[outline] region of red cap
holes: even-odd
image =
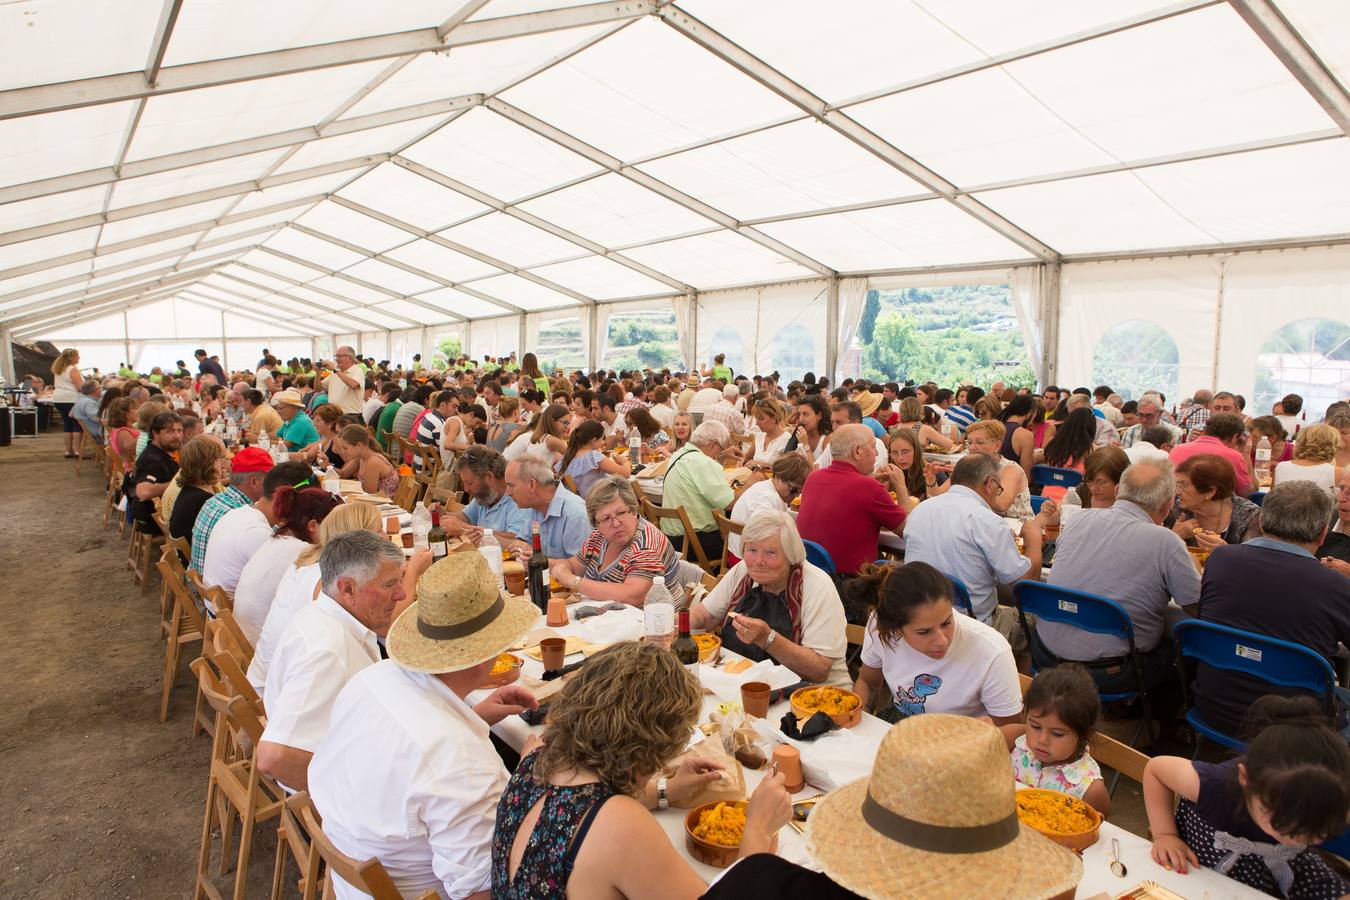
[[[247,447],[237,452],[232,461],[232,472],[237,473],[268,472],[274,465],[273,459],[267,452],[255,447]]]

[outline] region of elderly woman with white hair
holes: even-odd
[[[731,440],[727,427],[717,422],[704,422],[695,429],[688,443],[672,453],[665,468],[662,503],[663,507],[684,509],[706,557],[710,560],[720,558],[723,543],[713,515],[714,510],[724,511],[734,502],[736,494],[727,483],[722,462]],[[679,551],[683,551],[686,537],[679,520],[661,519],[661,529]]]
[[[551,576],[565,587],[595,600],[614,601],[641,607],[655,577],[661,575],[676,597],[680,596],[679,575],[680,556],[660,529],[641,516],[635,490],[624,477],[611,475],[600,478],[587,496],[586,513],[594,529],[579,551],[571,557],[550,561]]]
[[[765,510],[753,514],[741,533],[743,559],[722,578],[712,592],[691,608],[691,626],[719,634],[725,648],[756,661],[770,659],[789,668],[806,681],[845,687],[850,683],[846,665],[845,613],[834,582],[827,573],[806,561],[804,546],[789,513]]]

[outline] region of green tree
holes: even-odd
[[[903,380],[907,375],[916,346],[913,323],[896,312],[886,312],[877,318],[873,335],[874,339],[866,348],[864,355],[864,365],[870,377],[886,380]]]
[[[858,329],[858,340],[865,345],[873,342],[875,326],[881,307],[879,291],[871,290],[867,294]]]
[[[438,353],[445,357],[448,361],[454,359],[461,355],[462,351],[461,339],[456,335],[450,335],[442,339],[437,348]]]

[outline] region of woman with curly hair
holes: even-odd
[[[551,704],[542,746],[522,759],[498,804],[492,852],[493,897],[499,900],[565,898],[570,877],[575,875],[588,894],[648,898],[699,898],[708,888],[677,850],[648,809],[687,806],[702,786],[719,778],[720,763],[688,757],[665,785],[655,780],[665,766],[683,751],[702,708],[702,688],[669,651],[653,645],[625,641],[591,657]],[[791,805],[780,774],[765,777],[750,799],[740,858],[772,851],[774,834],[790,817]]]

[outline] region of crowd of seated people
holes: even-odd
[[[1081,748],[1059,760],[1031,752],[1047,720],[1086,740],[1098,717],[1097,696],[1141,689],[1155,701],[1143,745],[1177,733],[1187,696],[1206,723],[1239,735],[1261,696],[1305,693],[1203,666],[1183,685],[1171,628],[1190,617],[1300,644],[1341,668],[1350,638],[1350,403],[1314,415],[1293,394],[1254,418],[1232,392],[1200,390],[1173,407],[1154,389],[1128,402],[1111,389],[880,383],[733,373],[721,359],[705,371],[543,372],[535,355],[406,367],[363,358],[344,345],[327,361],[262,359],[234,374],[200,350],[196,372],[78,378],[78,354],[65,356],[63,414],[109,447],[124,474],[129,518],[146,530],[158,508],[170,533],[189,542],[189,566],[229,593],[262,669],[248,674],[269,710],[258,752],[258,767],[289,790],[310,790],[337,845],[354,856],[381,856],[401,889],[525,897],[556,865],[541,856],[535,838],[557,839],[591,806],[586,826],[613,846],[639,847],[655,826],[645,809],[658,772],[686,737],[690,684],[652,647],[607,650],[561,696],[546,733],[568,736],[529,750],[513,776],[492,749],[487,726],[534,701],[508,688],[473,706],[464,699],[484,665],[460,641],[404,628],[408,615],[455,625],[476,590],[492,601],[468,553],[448,571],[420,551],[406,560],[368,519],[318,488],[316,466],[391,498],[404,478],[432,459],[453,502],[440,519],[449,536],[477,543],[488,528],[508,551],[528,554],[535,524],[555,582],[597,600],[641,607],[656,576],[677,585],[691,559],[725,564],[715,587],[691,606],[691,622],[750,660],[774,660],[807,682],[853,688],[873,712],[893,723],[939,713],[1003,725],[1017,776],[1076,785],[1098,806],[1110,806],[1094,764]],[[1128,616],[1133,641],[1017,614],[1023,581],[1109,598]],[[1149,772],[1183,801],[1170,834],[1154,835],[1162,858],[1197,862],[1187,843],[1225,772],[1167,762]],[[646,700],[621,721],[597,723],[574,711],[616,678],[668,693],[661,724],[642,723]],[[568,845],[569,876],[625,892],[627,874],[588,840]],[[1298,720],[1317,740],[1346,728],[1346,693],[1338,688],[1333,709],[1261,711],[1271,722]],[[750,801],[747,847],[782,823],[782,780],[768,779]],[[590,746],[636,728],[654,740],[649,756],[622,764]],[[521,635],[528,611],[517,607],[487,643],[505,649]],[[709,771],[692,765],[669,779],[670,802],[700,785]],[[654,863],[696,897],[702,885],[677,856]],[[375,824],[420,821],[424,831],[392,838]],[[863,626],[855,671],[848,667],[848,624]],[[376,782],[362,772],[392,758],[398,777]],[[1017,672],[1042,672],[1024,703]],[[536,810],[569,797],[557,820]],[[1334,771],[1345,762],[1333,753],[1315,764]],[[288,458],[260,450],[264,432]],[[1296,877],[1327,877],[1302,863]],[[644,469],[660,472],[656,498]]]

